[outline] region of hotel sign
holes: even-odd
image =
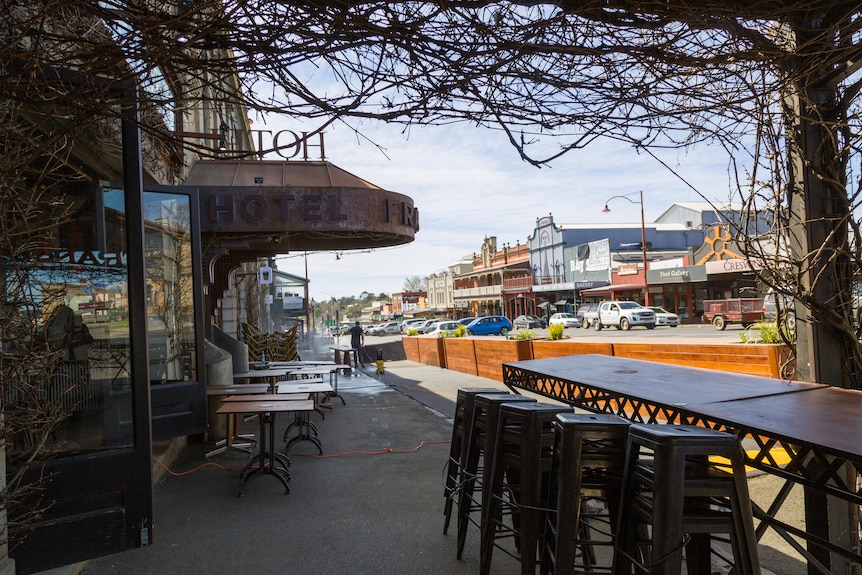
[[[288,239],[282,247],[296,249],[330,249],[340,246],[347,249],[378,245],[395,245],[411,241],[419,228],[419,210],[415,207],[411,198],[398,193],[375,188],[327,187],[259,186],[255,187],[199,186],[199,191],[202,233],[271,235],[278,237],[283,236]]]

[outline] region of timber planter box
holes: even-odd
[[[791,349],[782,344],[714,344],[578,342],[571,340],[508,340],[496,337],[436,338],[434,337],[402,337],[405,354],[408,360],[447,368],[456,371],[502,381],[502,363],[583,354],[601,354],[768,377],[795,380],[795,365],[792,361]]]
[[[419,362],[427,365],[431,365],[446,368],[446,357],[443,342],[444,338],[432,337],[412,337],[417,340],[418,348]]]
[[[406,359],[414,362],[421,363],[419,353],[419,347],[418,338],[414,336],[406,336],[401,338],[402,345],[404,350]]]
[[[766,377],[788,379],[795,379],[795,365],[789,362],[790,350],[782,344],[661,344],[613,343],[613,355],[621,357],[710,369]]]
[[[532,340],[509,340],[496,338],[478,338],[474,340],[477,375],[483,377],[499,381],[503,380],[502,364],[506,363],[532,359]]]
[[[448,369],[477,376],[476,356],[474,348],[474,340],[471,338],[462,337],[458,338],[443,338],[444,354]]]
[[[613,346],[611,343],[593,342],[586,342],[570,340],[557,340],[537,339],[532,341],[532,359],[542,359],[572,355],[587,354],[613,355]]]

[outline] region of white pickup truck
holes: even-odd
[[[636,302],[630,301],[605,301],[600,304],[598,314],[598,318],[594,324],[594,328],[598,331],[605,327],[614,327],[624,330],[628,330],[633,326],[641,325],[649,329],[654,329],[656,325],[656,319],[655,314],[652,310],[643,307]]]

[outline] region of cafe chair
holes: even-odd
[[[459,477],[465,461],[466,453],[465,429],[472,428],[473,409],[475,396],[480,393],[499,393],[500,389],[492,388],[460,388],[457,393],[449,456],[447,461],[444,488],[444,522],[443,533],[447,534],[455,501],[459,492],[458,485]],[[469,421],[465,421],[465,415],[469,415]]]
[[[742,449],[735,435],[697,426],[632,424],[629,430],[620,506],[617,544],[615,548],[613,575],[625,575],[645,573],[652,575],[681,575],[684,554],[687,574],[712,573],[713,533],[729,534],[735,575],[761,575]],[[711,462],[709,458],[720,458],[718,463]]]
[[[466,542],[468,528],[471,523],[481,528],[482,495],[492,462],[493,441],[501,406],[507,403],[536,403],[535,399],[505,392],[475,394],[472,413],[465,414],[465,423],[469,417],[470,425],[465,425],[466,434],[465,458],[459,479],[457,537],[457,558],[461,559]]]
[[[555,435],[555,421],[558,414],[573,412],[571,406],[535,402],[537,403],[505,403],[501,405],[495,432],[488,431],[487,448],[491,455],[486,457],[485,466],[491,470],[486,475],[482,494],[480,556],[480,575],[490,575],[493,550],[498,548],[520,560],[522,575],[534,575],[536,571],[539,543],[543,535],[545,516],[548,506],[547,496]],[[512,540],[513,545],[504,546],[505,540]]]
[[[577,573],[609,573],[612,567],[613,551],[628,433],[630,422],[613,414],[589,414],[561,413],[556,416],[555,436],[548,494],[549,510],[546,516],[540,571],[541,575],[573,575]]]

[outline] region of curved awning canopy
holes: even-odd
[[[419,228],[418,211],[410,197],[383,189],[328,162],[309,162],[237,160],[201,160],[192,167],[184,185],[199,190],[202,241],[207,247],[203,261],[213,283],[221,284],[224,265],[215,266],[217,260],[223,258],[231,270],[242,262],[299,251],[355,250],[394,246],[412,242]]]

